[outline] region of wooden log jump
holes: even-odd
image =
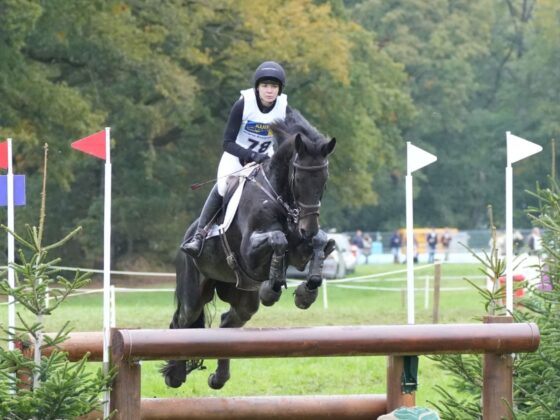
[[[512,404],[512,353],[536,351],[541,340],[538,328],[534,323],[512,323],[511,317],[486,317],[484,324],[351,326],[257,329],[114,330],[112,336],[112,362],[120,369],[111,394],[111,408],[118,410],[117,419],[177,419],[182,418],[205,419],[259,418],[280,419],[309,419],[327,416],[334,418],[375,418],[409,402],[401,392],[400,381],[404,356],[435,354],[484,354],[483,418],[511,418],[508,406]],[[389,355],[386,395],[301,396],[214,398],[158,399],[141,399],[141,360],[177,360],[227,358],[305,357],[324,356],[374,356]],[[59,347],[69,353],[70,360],[79,360],[86,352],[90,352],[90,360],[102,360],[102,332],[89,333],[74,333]]]
[[[507,355],[513,352],[531,352],[538,348],[540,337],[536,324],[510,324],[409,325],[256,329],[196,329],[174,330],[114,330],[112,337],[112,361],[120,368],[111,393],[111,408],[118,410],[117,418],[142,418],[143,404],[153,404],[142,401],[140,394],[140,360],[179,360],[209,358],[239,358],[391,355],[393,366],[398,366],[400,358],[405,355],[460,353]],[[512,394],[500,395],[494,392],[487,392],[487,387],[501,381],[507,383],[512,374],[511,363],[498,363],[484,369],[484,408],[485,418],[501,418],[485,416],[489,413],[508,416],[506,401],[511,404]],[[388,381],[394,385],[389,387],[384,413],[402,405],[403,397],[395,383],[395,372],[388,370]],[[377,410],[372,404],[359,407],[349,399],[350,409],[339,417],[350,418],[376,418]],[[224,418],[212,416],[212,407],[200,404],[201,418]],[[307,409],[313,411],[310,397],[304,398],[301,409],[304,414]],[[240,406],[253,406],[257,413],[258,400],[250,399]],[[271,410],[281,412],[285,409],[285,404],[275,404]],[[220,403],[232,407],[236,404],[227,399]],[[229,411],[228,418],[243,418]]]
[[[340,326],[297,328],[253,329],[216,329],[138,330],[117,330],[112,339],[113,354],[129,361],[148,360],[179,360],[213,358],[249,358],[339,356],[406,355],[460,353],[491,353],[500,354],[516,352],[530,352],[537,349],[540,338],[536,324],[517,324],[394,325],[378,326]]]

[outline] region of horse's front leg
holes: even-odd
[[[323,276],[322,273],[324,261],[326,257],[334,250],[335,243],[333,239],[329,240],[326,233],[320,230],[312,239],[312,254],[306,282],[302,283],[296,288],[295,295],[295,303],[298,308],[302,309],[306,309],[316,300],[318,293],[318,287],[321,285]]]
[[[270,306],[277,302],[281,296],[282,286],[286,286],[286,277],[285,256],[288,245],[288,241],[285,234],[279,230],[260,233],[256,232],[252,234],[250,239],[253,256],[269,252],[272,248],[272,256],[270,262],[270,268],[268,274],[268,280],[264,281],[260,289],[259,297],[263,305]]]

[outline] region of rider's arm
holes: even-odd
[[[241,126],[244,107],[244,100],[242,96],[239,100],[237,100],[231,109],[226,127],[224,131],[224,138],[223,147],[224,151],[229,153],[239,158],[244,161],[249,161],[251,156],[251,151],[243,147],[236,143],[238,133]]]

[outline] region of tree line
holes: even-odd
[[[27,175],[27,206],[16,211],[16,226],[35,222],[40,200],[42,143],[50,144],[46,239],[57,237],[78,225],[85,227],[77,246],[65,250],[65,261],[93,265],[102,259],[103,169],[101,162],[70,150],[70,142],[108,126],[112,128],[113,197],[112,232],[114,257],[119,264],[141,257],[152,262],[170,260],[186,227],[197,216],[208,190],[190,191],[190,184],[213,178],[221,152],[223,128],[230,108],[242,89],[250,86],[253,69],[264,60],[276,60],[285,67],[288,77],[286,91],[291,106],[300,110],[321,132],[338,138],[337,149],[331,160],[329,185],[322,207],[322,225],[339,229],[391,230],[404,224],[405,145],[407,140],[437,155],[439,161],[415,175],[415,223],[473,228],[485,225],[486,206],[491,203],[498,215],[503,209],[506,129],[543,145],[546,151],[514,167],[516,225],[528,224],[522,212],[531,199],[522,191],[553,172],[551,141],[558,133],[560,70],[560,6],[555,0],[392,0],[288,0],[273,2],[242,0],[170,0],[165,2],[94,0],[0,0],[0,136],[14,138],[15,172]]]

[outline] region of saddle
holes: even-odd
[[[210,227],[206,236],[206,239],[220,235],[226,232],[230,226],[238,209],[241,197],[246,180],[256,169],[256,168],[252,166],[240,172],[239,176],[232,176],[228,178],[228,187],[224,196],[222,208],[214,218],[214,222]]]
[[[235,255],[230,246],[225,233],[230,226],[238,209],[244,186],[248,177],[256,171],[257,167],[252,166],[240,172],[238,176],[228,178],[228,187],[224,198],[224,202],[221,210],[215,217],[215,221],[209,229],[207,234],[206,239],[219,236],[221,240],[228,266],[232,269],[236,277],[236,287],[241,290],[250,291],[257,291],[262,283],[251,278],[239,264]]]

